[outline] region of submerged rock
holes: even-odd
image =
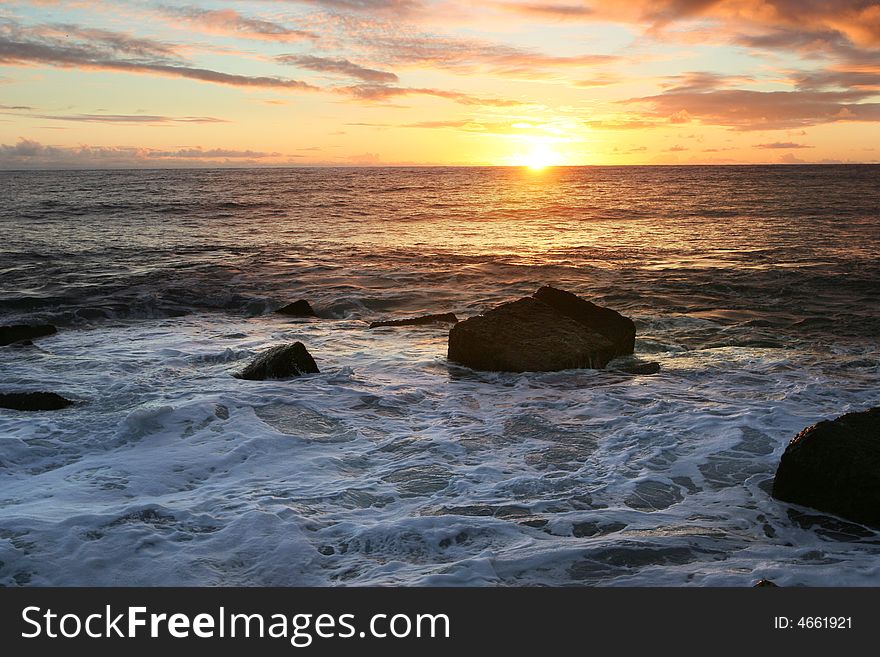
[[[276,310],[275,312],[281,314],[294,317],[318,317],[307,300],[301,299],[288,304]]]
[[[57,329],[54,325],[10,325],[0,327],[0,345],[8,345],[13,343],[51,335],[57,333]]]
[[[636,328],[632,320],[611,309],[599,306],[572,293],[548,286],[543,286],[535,293],[534,297],[549,305],[559,312],[582,324],[588,328],[601,334],[614,344],[614,356],[620,356],[634,353]]]
[[[309,373],[319,373],[319,370],[312,356],[301,342],[290,343],[273,347],[261,353],[241,372],[236,377],[249,380],[282,379]]]
[[[633,353],[635,326],[631,320],[612,310],[598,306],[573,294],[550,287],[542,287],[534,296],[503,304],[481,315],[460,322],[450,330],[448,359],[475,369],[493,371],[553,371],[575,368],[603,368],[612,358]]]
[[[628,374],[639,375],[651,375],[659,373],[661,369],[660,363],[653,361],[635,361],[621,364],[615,367],[617,370]]]
[[[385,320],[372,322],[369,327],[370,328],[401,326],[412,326],[433,324],[440,323],[458,323],[458,319],[454,313],[442,313],[440,314],[432,314],[397,320]]]
[[[0,394],[0,408],[4,408],[22,411],[34,411],[57,410],[67,407],[73,404],[74,402],[55,393],[43,392],[30,392],[28,393],[8,393]]]
[[[503,304],[480,316],[472,317],[456,324],[449,333],[448,359],[478,370],[523,372],[528,371],[554,371],[575,368],[603,368],[615,354],[614,345],[601,334],[566,316],[534,297],[529,297]]]
[[[773,484],[772,495],[777,499],[837,515],[850,520],[874,527],[880,527],[880,406],[863,412],[850,413],[830,421],[823,421],[803,430],[790,442],[781,458]]]

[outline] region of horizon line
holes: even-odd
[[[538,174],[542,172],[557,169],[604,168],[636,168],[655,167],[659,168],[708,167],[807,167],[826,166],[830,167],[863,166],[880,166],[878,161],[860,162],[768,162],[755,163],[743,162],[715,163],[662,163],[551,165],[536,170],[526,165],[450,164],[372,164],[368,165],[346,164],[304,164],[254,165],[152,166],[115,166],[93,167],[78,166],[58,167],[0,168],[0,173],[55,172],[72,171],[186,171],[209,170],[281,170],[304,169],[418,169],[521,169]]]

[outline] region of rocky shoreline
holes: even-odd
[[[602,369],[632,375],[653,375],[661,371],[659,362],[639,360],[635,354],[636,325],[632,319],[564,290],[545,285],[530,296],[507,302],[461,321],[453,312],[373,321],[368,328],[436,327],[450,324],[447,357],[450,363],[479,371],[498,372],[548,372],[572,369]],[[821,511],[871,527],[880,528],[880,407],[807,426],[792,439],[781,458],[772,486],[772,496],[780,501]],[[283,379],[321,373],[316,362],[302,341],[273,346],[258,354],[236,377],[245,380]],[[51,391],[13,391],[0,394],[0,408],[23,412],[60,410],[77,403]],[[33,345],[32,341],[58,333],[55,325],[34,325],[0,326],[0,345],[12,347]],[[307,319],[320,317],[307,300],[301,299],[275,310],[280,315]]]

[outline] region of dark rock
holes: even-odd
[[[403,326],[413,326],[440,323],[458,323],[458,318],[452,313],[444,313],[440,314],[432,314],[411,318],[395,320],[386,320],[374,322],[370,324],[369,328]]]
[[[847,414],[831,421],[823,421],[803,430],[790,442],[781,458],[772,487],[772,495],[777,499],[837,515],[846,519],[874,527],[880,527],[880,406],[867,411]]]
[[[661,368],[659,362],[649,361],[637,361],[630,363],[622,364],[615,369],[625,373],[637,375],[651,375],[659,373]]]
[[[57,328],[52,325],[11,325],[0,327],[0,345],[7,345],[17,342],[50,335],[57,333]]]
[[[547,286],[543,286],[535,293],[534,297],[544,302],[563,314],[606,337],[614,346],[614,356],[633,354],[636,330],[634,321],[611,309],[599,306],[572,293]]]
[[[534,296],[503,304],[482,315],[460,322],[450,331],[448,359],[476,369],[494,371],[553,371],[572,368],[602,368],[613,358],[634,353],[635,322],[614,311],[597,305],[568,292],[546,286],[539,289]]]
[[[237,376],[242,379],[253,380],[279,379],[297,376],[309,373],[319,373],[319,369],[311,355],[301,342],[273,347],[261,353]]]
[[[58,410],[72,405],[74,402],[63,397],[55,393],[41,392],[30,392],[28,393],[10,393],[0,394],[0,408],[4,408],[22,411],[33,411]]]
[[[604,336],[534,297],[528,297],[512,302],[505,303],[481,315],[469,318],[455,325],[449,333],[448,356],[450,360],[478,370],[523,372],[528,371],[555,371],[574,368],[603,368],[616,352],[615,346]]]
[[[777,587],[779,586],[770,580],[762,579],[753,585],[753,587]]]
[[[318,317],[308,301],[302,299],[286,305],[274,312],[294,317]]]

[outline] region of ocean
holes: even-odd
[[[60,331],[27,347],[0,347],[0,392],[47,390],[79,402],[66,410],[32,413],[0,410],[0,585],[448,585],[747,586],[762,578],[789,585],[880,585],[880,533],[773,499],[768,492],[780,455],[797,431],[820,420],[878,405],[880,371],[880,166],[659,167],[260,169],[0,172],[0,324],[50,322]],[[661,363],[660,374],[640,377],[593,370],[515,374],[474,372],[446,361],[448,325],[367,329],[370,321],[450,311],[464,319],[547,284],[569,290],[635,319],[637,356]],[[283,381],[243,381],[232,376],[263,348],[299,339],[307,346],[322,373]],[[296,299],[309,299],[319,319],[290,319],[272,311]]]

